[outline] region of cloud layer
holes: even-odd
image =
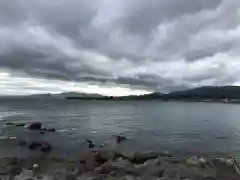
[[[123,88],[122,95],[125,88],[127,93],[154,91],[168,91],[184,89],[204,85],[216,85],[239,84],[240,66],[239,56],[240,44],[240,0],[151,0],[57,0],[12,0],[10,1],[0,1],[0,72],[9,74],[10,79],[26,78],[29,82],[38,80],[47,84],[56,83],[55,90],[46,86],[44,91],[62,91],[61,86],[58,82],[65,84],[72,83],[81,84],[86,87],[90,85],[102,88],[116,87]],[[12,90],[13,93],[26,86],[21,83]],[[6,88],[6,79],[0,78],[1,87]],[[33,86],[33,90],[43,91]]]

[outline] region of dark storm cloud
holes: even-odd
[[[237,42],[235,40],[231,40],[231,41],[215,45],[210,47],[207,45],[201,49],[196,50],[192,50],[186,53],[186,61],[193,61],[206,58],[211,57],[218,53],[222,53],[227,52],[233,47],[237,45]]]
[[[93,83],[98,85],[112,83],[120,86],[125,85],[132,88],[141,88],[151,90],[167,91],[177,89],[182,89],[202,85],[221,85],[237,83],[237,78],[240,74],[238,66],[239,46],[240,39],[239,32],[239,14],[240,2],[236,0],[134,0],[67,0],[34,0],[28,1],[12,0],[0,2],[0,68],[12,70],[12,74],[22,72],[33,77],[39,77],[47,79]]]
[[[68,67],[71,62],[67,61],[70,57],[65,56],[53,49],[52,48],[51,53],[42,51],[36,51],[33,49],[21,49],[21,47],[17,47],[17,50],[11,51],[0,56],[1,61],[0,62],[0,66],[3,68],[8,68],[12,69],[16,71],[21,71],[27,74],[34,76],[47,78],[54,79],[59,79],[69,81],[80,80],[79,75],[91,75],[97,77],[107,75],[102,71],[100,71],[92,66],[87,65],[83,63],[76,67]]]

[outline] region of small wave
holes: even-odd
[[[10,140],[17,139],[17,137],[16,137],[12,136],[14,137],[9,137]]]
[[[56,130],[56,132],[66,132],[70,131],[66,129],[62,129],[60,130]]]
[[[14,136],[6,137],[8,136],[0,136],[0,140],[8,140],[6,139],[13,140],[18,138]]]
[[[0,140],[4,140],[9,138],[5,136],[0,136]]]

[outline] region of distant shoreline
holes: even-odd
[[[139,95],[119,96],[105,96],[100,94],[96,94],[76,92],[66,92],[58,94],[39,94],[24,96],[3,96],[0,98],[23,98],[30,97],[28,98],[51,99],[59,99],[82,100],[96,100],[119,101],[161,101],[165,102],[169,101],[182,102],[206,102],[225,103],[236,104],[240,103],[240,86],[204,86],[200,87],[181,91],[175,91],[168,93],[155,92],[148,94]]]
[[[137,99],[132,98],[131,100],[131,98],[127,99],[129,98],[116,97],[112,98],[108,97],[98,98],[90,98],[72,97],[66,97],[66,99],[71,100],[88,100],[105,101],[154,101],[171,102],[191,102],[208,103],[216,103],[233,104],[240,104],[240,100],[232,99],[231,101],[231,99],[226,102],[224,99],[220,100],[213,100],[209,99],[205,100],[197,100],[179,99],[141,99],[135,98]]]

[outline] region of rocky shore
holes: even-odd
[[[80,180],[240,180],[240,175],[239,166],[235,159],[230,157],[199,157],[195,156],[180,158],[173,155],[167,152],[136,152],[130,157],[128,157],[119,152],[112,150],[96,150],[92,151],[89,151],[80,158],[73,161],[68,160],[56,159],[51,158],[47,155],[36,158],[27,158],[23,159],[15,158],[0,158],[0,179],[3,180]]]
[[[8,140],[15,140],[19,147],[40,153],[37,157],[19,158],[10,158],[4,157],[0,158],[0,180],[240,180],[240,170],[238,162],[233,157],[227,156],[216,157],[204,156],[191,156],[179,157],[179,155],[170,153],[166,151],[158,152],[136,152],[131,155],[126,155],[117,148],[113,149],[107,148],[103,146],[94,144],[90,139],[86,140],[86,145],[88,146],[89,150],[73,160],[53,158],[50,153],[54,147],[52,146],[50,142],[44,142],[38,141],[30,142],[23,139],[14,138],[10,137]],[[7,123],[11,126],[16,126],[25,127],[30,131],[42,134],[54,132],[57,130],[56,129],[43,128],[42,124],[38,122],[29,125],[23,124]],[[115,134],[114,139],[119,146],[123,141],[127,141],[126,137]]]

